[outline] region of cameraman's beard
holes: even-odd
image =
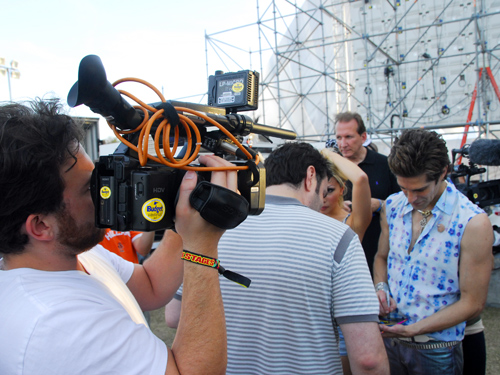
[[[77,255],[92,248],[93,247],[103,240],[105,233],[105,229],[97,228],[93,222],[89,223],[85,223],[79,226],[74,219],[66,209],[62,209],[56,216],[60,232],[59,231],[58,241],[67,249],[67,253],[73,255]]]

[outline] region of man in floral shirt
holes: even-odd
[[[419,129],[412,129],[404,132],[394,145],[388,159],[391,170],[395,175],[402,191],[389,197],[386,202],[381,215],[382,230],[374,266],[374,279],[380,303],[381,315],[386,315],[388,322],[380,326],[389,357],[392,374],[461,374],[463,365],[461,342],[464,336],[465,322],[479,314],[485,306],[491,269],[492,254],[491,250],[493,235],[487,215],[478,207],[472,203],[450,183],[445,180],[450,162],[445,142],[437,133]]]

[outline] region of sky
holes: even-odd
[[[110,83],[122,78],[133,77],[144,79],[163,92],[166,99],[179,99],[207,92],[207,69],[205,49],[205,33],[211,34],[256,22],[257,18],[256,2],[249,0],[204,0],[164,1],[152,0],[134,1],[128,0],[0,0],[0,7],[2,15],[0,46],[0,57],[4,57],[7,65],[16,60],[21,75],[19,79],[11,79],[12,101],[22,101],[39,97],[46,98],[59,97],[65,104],[69,90],[77,80],[79,63],[85,55],[94,54],[101,58]],[[147,103],[160,101],[156,94],[136,84],[126,84],[118,86],[134,94]],[[70,115],[101,118],[82,105],[73,109],[67,108]],[[9,94],[7,77],[0,75],[0,102],[9,101]],[[100,139],[106,139],[113,134],[102,119],[100,125]],[[250,69],[242,62],[242,69]]]

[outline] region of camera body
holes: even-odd
[[[124,154],[113,154],[100,157],[93,172],[91,186],[91,192],[95,207],[95,222],[97,227],[106,228],[122,231],[134,230],[149,231],[171,228],[173,224],[175,208],[175,199],[182,175],[180,170],[162,166],[141,167],[138,160]]]
[[[170,132],[162,128],[163,136],[154,143],[161,149],[168,146],[163,143],[175,144],[182,147],[176,158],[185,160],[200,147],[231,162],[238,170],[237,174],[239,195],[223,188],[198,184],[199,190],[195,196],[191,195],[190,201],[205,219],[225,229],[238,225],[248,214],[257,215],[263,211],[265,202],[265,187],[266,177],[263,163],[257,163],[256,152],[241,144],[243,137],[251,133],[255,133],[287,139],[296,139],[294,132],[253,122],[250,117],[237,114],[237,112],[257,109],[259,76],[257,72],[245,71],[224,74],[220,72],[209,78],[209,101],[213,106],[182,102],[164,101],[150,104],[146,107],[132,107],[108,80],[99,56],[89,55],[80,61],[79,78],[68,94],[68,106],[73,107],[83,104],[102,116],[121,133],[123,142],[112,155],[101,156],[96,163],[91,182],[91,192],[95,207],[95,221],[97,227],[125,231],[133,230],[152,231],[173,228],[175,218],[175,209],[180,185],[186,170],[160,163],[158,158],[151,159],[139,158],[138,147],[144,135],[138,133],[147,119],[149,134],[153,134],[167,122],[170,126]],[[181,113],[183,118],[190,121],[196,129],[197,137],[189,135],[190,130],[179,125]],[[199,182],[210,181],[211,172],[203,171],[197,173]],[[153,110],[156,115],[162,109],[161,115],[153,118]]]
[[[136,230],[141,231],[153,231],[174,228],[175,208],[180,184],[186,171],[180,169],[168,167],[157,163],[150,163],[145,166],[141,166],[138,159],[127,155],[128,150],[121,144],[113,155],[100,156],[93,172],[91,184],[91,192],[95,207],[95,222],[97,227],[114,229],[120,231]],[[238,190],[249,204],[248,215],[258,215],[263,211],[265,200],[265,168],[261,165],[252,164],[250,169],[238,171]],[[210,172],[198,172],[199,181],[210,181]],[[232,164],[239,165],[251,164],[254,162],[248,161],[233,160]]]
[[[454,167],[454,168],[450,175],[451,179],[459,191],[463,193],[470,201],[482,208],[500,203],[500,180],[493,180],[472,184],[470,180],[472,176],[486,172],[486,169],[478,166],[470,160],[469,155],[469,146],[466,145],[460,149],[452,149],[452,165],[455,165],[456,156],[459,155],[469,159],[469,164],[468,166],[463,164]],[[465,178],[465,182],[460,182],[460,177]]]

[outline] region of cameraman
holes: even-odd
[[[130,263],[96,245],[102,238],[104,231],[94,226],[94,208],[91,197],[90,180],[94,165],[80,145],[81,131],[71,117],[59,113],[60,105],[54,101],[35,100],[28,105],[10,104],[0,106],[0,235],[0,255],[4,255],[0,275],[0,330],[4,339],[0,341],[0,374],[67,374],[74,373],[97,374],[103,373],[144,374],[224,374],[227,361],[225,323],[217,270],[181,260],[182,248],[217,259],[217,244],[224,231],[206,222],[189,204],[188,198],[197,181],[195,172],[187,172],[182,183],[176,211],[176,232],[169,231],[153,255],[142,265]],[[151,332],[140,310],[153,310],[165,305],[175,293],[182,280],[184,284],[185,296],[178,331],[171,350]],[[213,172],[212,183],[236,190],[236,172]],[[231,164],[214,156],[202,156],[200,162],[212,167],[226,166]]]

